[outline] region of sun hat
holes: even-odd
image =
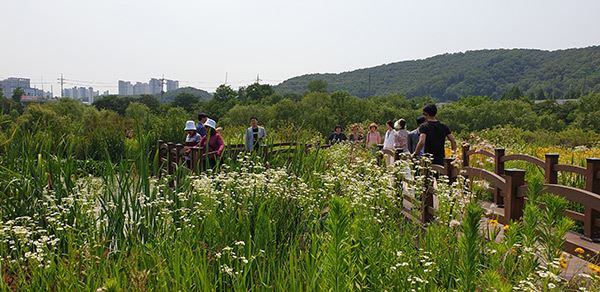
[[[184,130],[186,131],[190,130],[194,130],[194,131],[196,130],[196,126],[194,121],[192,120],[188,120],[187,122],[186,120],[186,125]]]
[[[205,128],[207,126],[212,128],[215,129],[216,129],[216,122],[212,119],[208,118],[206,122],[204,124]]]
[[[405,123],[405,120],[401,118],[402,119],[397,120],[394,124],[394,128],[396,129],[400,129],[400,124],[403,120]]]
[[[369,125],[369,129],[373,127],[378,128],[377,124],[376,123],[372,123]]]

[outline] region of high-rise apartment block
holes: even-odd
[[[166,91],[170,91],[175,90],[179,88],[179,81],[154,78],[151,78],[148,83],[136,82],[133,85],[132,82],[128,81],[119,80],[118,85],[119,91],[119,95],[141,95],[143,94],[158,95],[164,92],[166,82]]]

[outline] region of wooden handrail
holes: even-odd
[[[544,168],[545,162],[539,158],[528,155],[522,154],[510,154],[512,155],[507,155],[501,158],[500,160],[501,162],[512,161],[524,161],[532,163],[542,168]]]
[[[469,150],[467,153],[468,156],[477,155],[483,155],[492,158],[496,157],[495,156],[494,154],[488,151],[484,150]]]
[[[600,195],[584,190],[573,187],[555,184],[544,184],[543,192],[546,192],[558,195],[565,198],[570,201],[575,202],[582,204],[587,207],[590,207],[596,210],[600,210]]]
[[[492,172],[488,171],[484,169],[471,167],[467,167],[463,169],[469,177],[475,177],[483,179],[489,182],[494,188],[498,188],[502,190],[502,191],[506,191],[506,179]]]
[[[575,173],[580,175],[585,176],[586,172],[586,168],[574,165],[559,164],[555,164],[553,170],[559,172],[557,171],[570,172]]]

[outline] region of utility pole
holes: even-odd
[[[257,76],[256,83],[259,84],[260,78],[259,80],[259,75],[257,72]]]
[[[226,72],[225,76],[225,80],[224,85],[227,85],[228,77],[228,72]]]

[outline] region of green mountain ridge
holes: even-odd
[[[442,101],[454,100],[462,96],[484,95],[496,98],[516,86],[526,95],[536,99],[555,98],[572,98],[592,91],[600,92],[600,45],[591,47],[550,51],[531,49],[499,49],[481,50],[444,54],[424,59],[392,63],[341,73],[326,73],[308,74],[291,78],[274,87],[277,92],[302,94],[307,91],[308,84],[314,80],[325,80],[328,84],[328,92],[343,90],[360,97],[376,95],[402,94],[408,97],[430,96]]]

